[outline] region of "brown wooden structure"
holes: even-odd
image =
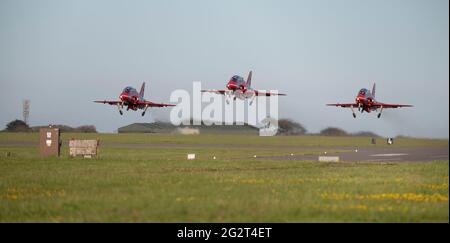
[[[40,130],[39,143],[39,147],[40,155],[45,157],[50,156],[60,156],[60,149],[61,145],[60,136],[60,130],[57,128],[41,128]]]

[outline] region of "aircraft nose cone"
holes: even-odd
[[[122,94],[119,96],[120,100],[124,100],[128,99],[128,96],[126,94]]]
[[[238,87],[234,84],[228,84],[227,87],[229,89],[235,89]]]

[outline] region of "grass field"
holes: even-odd
[[[264,160],[252,157],[253,153],[262,156],[321,153],[317,146],[329,147],[336,146],[370,146],[370,138],[304,136],[298,137],[273,137],[210,135],[183,136],[179,135],[121,134],[63,134],[63,141],[72,138],[98,138],[101,142],[100,156],[94,159],[67,158],[67,146],[62,148],[64,154],[59,158],[39,158],[36,144],[38,134],[22,134],[0,133],[0,221],[5,222],[326,222],[449,222],[449,161],[385,163],[349,163],[320,163],[315,161],[277,160]],[[397,139],[394,146],[448,146],[448,140],[410,139]],[[184,144],[186,147],[133,147],[128,144]],[[186,153],[197,153],[198,159],[191,161],[186,160]],[[262,147],[251,147],[245,145],[257,145]],[[214,144],[219,146],[197,146]],[[10,151],[10,158],[4,155]],[[381,142],[378,146],[386,146]]]

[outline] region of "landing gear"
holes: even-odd
[[[148,105],[146,105],[144,111],[142,112],[142,116],[144,116],[146,112],[147,108],[148,110]]]
[[[232,96],[234,96],[234,92],[226,92],[225,96],[226,104],[229,105],[230,103],[230,99],[231,101]]]
[[[354,107],[352,106],[349,107],[351,108],[353,117],[356,118],[356,114],[354,110]]]
[[[383,106],[382,105],[380,111],[377,116],[379,118],[380,118],[383,110]]]
[[[123,107],[123,103],[119,103],[121,104],[117,104],[117,105],[120,115],[123,115],[122,109]]]
[[[256,97],[256,96],[257,95],[253,94],[249,102],[250,107],[253,103]]]
[[[234,102],[236,99],[236,98],[234,95],[232,98],[230,94],[226,99],[226,104],[229,105],[230,103],[231,98]]]

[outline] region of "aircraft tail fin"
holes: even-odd
[[[372,95],[375,99],[376,84],[375,82],[373,85],[372,91]]]
[[[247,82],[246,80],[247,87],[251,87],[252,72],[251,70],[248,75]]]
[[[140,90],[139,95],[142,97],[144,97],[145,87],[145,82],[143,82],[143,83]]]

